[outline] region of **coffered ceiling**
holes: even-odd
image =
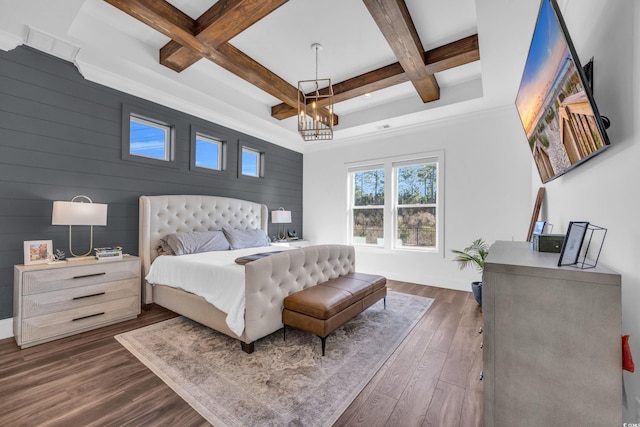
[[[217,0],[67,0],[58,3],[45,0],[0,1],[0,47],[20,44],[28,29],[37,30],[78,48],[72,60],[86,78],[299,151],[309,146],[297,135],[295,112],[298,80],[315,79],[315,54],[310,45],[321,42],[323,49],[319,54],[318,77],[332,79],[338,102],[333,108],[339,118],[333,141],[312,144],[333,144],[415,126],[470,111],[512,103],[523,61],[539,1],[495,0],[487,3],[468,0]],[[498,19],[525,10],[532,17],[523,21]],[[505,61],[514,72],[496,72]],[[515,29],[512,38],[504,37],[504,32]],[[515,27],[526,21],[525,30]],[[503,52],[510,52],[511,57],[505,58]]]

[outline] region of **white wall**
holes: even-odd
[[[604,2],[597,0],[571,1],[562,11],[580,60],[584,63],[593,56],[595,71],[594,94],[600,113],[610,118],[612,124],[608,132],[612,146],[605,152],[563,176],[545,185],[546,197],[543,206],[544,218],[556,225],[554,231],[565,233],[569,220],[585,220],[608,229],[599,262],[622,274],[623,334],[631,334],[630,341],[636,364],[640,364],[640,311],[637,306],[640,301],[640,226],[638,222],[640,211],[640,166],[640,128],[638,116],[640,112],[640,4],[624,0],[615,0]],[[625,372],[624,377],[630,406],[624,414],[623,421],[637,423],[635,396],[640,396],[640,382],[638,375]],[[536,173],[532,182],[532,193],[541,185]]]
[[[387,250],[376,248],[357,248],[356,263],[358,271],[382,274],[391,279],[469,291],[471,280],[478,280],[480,274],[469,270],[459,272],[450,252],[451,248],[462,249],[477,238],[482,237],[488,242],[499,240],[524,240],[529,226],[533,204],[530,192],[531,180],[530,155],[514,105],[463,116],[426,125],[411,132],[398,133],[388,132],[375,139],[368,139],[349,143],[319,144],[304,153],[304,225],[303,236],[315,243],[347,243],[347,162],[441,150],[445,152],[444,245],[441,254]]]
[[[366,248],[357,249],[358,270],[384,274],[391,279],[468,290],[468,281],[479,277],[470,271],[460,272],[451,261],[450,248],[461,248],[478,236],[489,240],[524,240],[537,190],[542,185],[528,150],[525,136],[513,106],[463,116],[433,124],[406,134],[387,133],[378,138],[346,144],[319,146],[304,153],[304,237],[318,243],[347,243],[347,214],[346,163],[370,158],[444,149],[446,158],[445,209],[445,255],[405,253]],[[629,334],[636,365],[640,365],[640,268],[640,227],[637,222],[640,215],[640,71],[640,3],[623,0],[602,1],[596,0],[559,0],[561,9],[579,57],[584,62],[595,56],[594,95],[601,113],[611,119],[612,125],[608,132],[612,145],[610,149],[565,175],[545,185],[546,193],[541,216],[555,225],[554,232],[564,233],[570,220],[585,220],[609,229],[599,261],[622,274],[623,334]],[[627,409],[623,409],[623,421],[638,422],[636,396],[640,396],[640,380],[638,375],[624,372],[626,390],[629,400]]]

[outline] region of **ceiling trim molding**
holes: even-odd
[[[20,45],[24,43],[23,37],[4,31],[0,30],[0,50],[7,51],[13,50]]]
[[[337,143],[308,146],[303,154],[309,154],[322,151],[328,151],[342,148],[346,146],[351,146],[369,143],[383,139],[387,139],[404,135],[416,134],[420,132],[426,132],[436,127],[445,126],[454,122],[459,123],[460,119],[465,118],[469,119],[491,114],[505,114],[509,111],[515,112],[515,105],[504,105],[472,110],[451,116],[444,117],[427,122],[401,128],[390,129],[376,135],[363,135],[347,139],[337,141]],[[446,145],[441,148],[446,150]]]
[[[155,87],[143,84],[141,82],[110,71],[100,66],[76,58],[75,64],[81,75],[87,80],[161,105],[237,131],[278,145],[296,152],[302,152],[304,147],[299,144],[297,134],[291,132],[275,123],[270,125],[260,126],[256,123],[264,124],[262,120],[255,120],[250,123],[236,119],[230,114],[221,114],[220,111],[225,111],[229,113],[237,112],[239,117],[246,116],[245,111],[224,103],[223,108],[203,108],[200,103],[189,102],[184,98],[176,96],[165,91],[160,91]],[[212,97],[208,105],[212,105],[220,101]]]
[[[335,103],[350,99],[404,82],[409,81],[409,77],[400,63],[397,62],[337,83],[333,83],[334,99]],[[425,61],[424,68],[431,74],[480,60],[479,44],[477,33],[464,38],[424,52]],[[280,120],[297,115],[297,109],[282,103],[270,108],[272,116]],[[323,106],[327,105],[320,102],[319,105]]]
[[[377,133],[371,133],[337,139],[329,144],[320,144],[308,145],[305,150],[304,154],[341,148],[347,146],[369,143],[376,140],[385,139],[404,135],[413,134],[454,123],[460,123],[460,119],[481,117],[484,115],[505,113],[509,111],[516,113],[515,104],[503,104],[494,106],[484,107],[472,106],[468,110],[452,115],[448,115],[423,122],[385,130],[378,131]]]
[[[289,0],[219,0],[196,20],[190,17],[166,0],[103,0],[107,3],[168,37],[172,40],[160,50],[160,63],[175,71],[179,72],[196,62],[199,56],[207,59],[284,103],[271,107],[271,117],[281,120],[298,114],[300,96],[298,89],[229,43],[229,38],[245,30]],[[477,35],[467,37],[439,48],[438,54],[445,59],[438,63],[426,53],[404,0],[362,0],[397,58],[399,62],[369,72],[335,85],[339,94],[331,99],[336,103],[410,80],[423,103],[440,100],[440,88],[434,74],[440,67],[451,68],[480,59]],[[326,119],[332,119],[335,127],[339,124],[338,116],[327,110],[327,105],[316,102],[317,114]],[[461,44],[468,48],[469,43],[473,44],[472,48],[460,50]],[[323,88],[321,93],[329,89]]]

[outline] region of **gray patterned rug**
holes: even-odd
[[[386,311],[380,301],[327,337],[326,356],[321,356],[320,339],[314,335],[287,327],[287,338],[284,342],[281,330],[256,342],[254,353],[249,355],[241,351],[239,342],[182,317],[175,318],[116,336],[117,340],[156,374],[215,427],[231,426],[330,426],[335,422],[395,350],[434,301],[426,298],[393,292],[388,293]]]

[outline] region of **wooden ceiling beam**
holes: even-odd
[[[355,77],[333,85],[334,95],[334,103],[340,102],[395,85],[409,81],[409,77],[399,62],[392,64]],[[475,34],[428,51],[424,52],[425,62],[424,68],[432,74],[479,60],[480,54],[477,34]],[[298,110],[287,104],[282,103],[272,107],[272,116],[280,120],[295,116]]]
[[[287,104],[297,109],[298,95],[298,89],[287,82],[227,42],[221,44],[216,50],[198,39],[194,34],[197,22],[164,0],[103,0],[108,3],[153,28],[203,57],[208,59]],[[329,113],[325,110],[321,110],[321,115],[326,117]],[[339,119],[334,114],[334,124]]]
[[[287,2],[289,0],[219,0],[196,20],[193,35],[214,49],[230,40]],[[199,54],[175,41],[172,40],[160,49],[160,63],[177,72],[181,72],[203,57]]]
[[[440,95],[439,87],[434,75],[425,68],[425,61],[424,50],[404,0],[362,0],[379,28],[423,101],[427,102],[439,99]]]

